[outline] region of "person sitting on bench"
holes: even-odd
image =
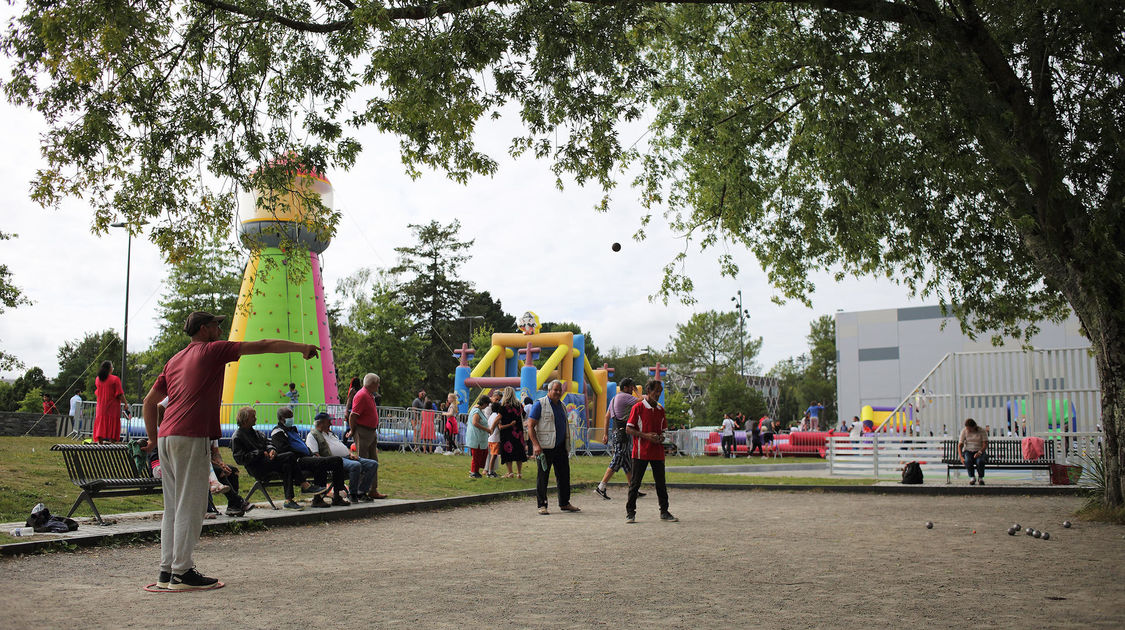
[[[355,452],[349,450],[331,429],[331,415],[322,411],[315,416],[313,429],[306,436],[305,445],[313,452],[323,457],[336,456],[340,458],[349,478],[350,499],[352,503],[373,501],[369,494],[378,465],[376,460],[359,457]]]
[[[278,453],[293,453],[297,458],[297,466],[301,471],[309,473],[313,476],[314,482],[321,486],[326,486],[328,473],[332,472],[333,496],[331,506],[345,506],[350,504],[341,494],[346,490],[344,467],[341,458],[336,456],[322,457],[312,452],[301,438],[294,421],[293,410],[289,407],[280,407],[277,412],[278,424],[272,429],[270,437],[271,443]],[[329,507],[321,494],[312,500],[311,507]]]
[[[231,447],[236,462],[246,468],[251,475],[260,480],[268,480],[272,474],[277,473],[282,479],[286,500],[284,505],[285,509],[300,510],[304,508],[295,501],[294,484],[300,484],[302,492],[319,496],[328,491],[325,487],[306,483],[297,466],[297,457],[292,453],[278,453],[261,433],[254,429],[256,422],[256,411],[250,407],[243,407],[238,411],[237,418],[238,428],[232,439]]]

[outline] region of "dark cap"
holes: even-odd
[[[195,311],[189,315],[184,326],[184,332],[190,336],[194,335],[204,326],[213,322],[221,322],[225,320],[225,316],[216,316],[206,312],[200,311]]]
[[[314,423],[324,419],[331,419],[331,415],[326,412],[319,412],[314,417]]]

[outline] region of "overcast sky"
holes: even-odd
[[[490,293],[514,316],[531,309],[544,320],[574,321],[589,331],[598,347],[665,347],[676,327],[697,310],[732,310],[731,298],[740,288],[749,313],[748,336],[764,337],[759,363],[767,369],[783,359],[806,352],[809,322],[822,314],[923,304],[909,298],[905,289],[886,280],[868,279],[836,283],[828,273],[818,274],[812,308],[793,302],[780,306],[772,303],[764,274],[751,255],[732,249],[743,271],[739,279],[720,277],[715,250],[692,249],[686,266],[695,284],[695,306],[653,303],[647,299],[660,287],[662,268],[683,245],[660,218],[653,220],[642,243],[631,240],[643,212],[630,188],[617,189],[612,212],[599,214],[593,208],[602,191],[571,186],[559,192],[546,162],[507,159],[503,152],[513,131],[500,122],[481,129],[484,144],[501,163],[500,172],[492,178],[478,177],[463,187],[434,172],[413,181],[403,173],[395,138],[368,132],[359,135],[365,149],[351,172],[328,172],[343,217],[334,240],[322,257],[325,283],[331,301],[338,280],[362,267],[389,267],[396,262],[393,248],[413,242],[407,225],[461,219],[464,240],[474,240],[470,260],[457,274]],[[45,126],[35,113],[1,104],[0,115],[7,147],[0,155],[0,231],[19,234],[19,238],[0,243],[0,262],[9,265],[15,283],[33,303],[0,313],[0,347],[50,376],[57,374],[57,349],[62,343],[108,327],[121,331],[124,313],[126,235],[121,229],[100,237],[91,234],[92,209],[80,200],[68,200],[60,210],[43,210],[28,198],[29,182],[42,164],[38,139]],[[140,237],[132,242],[129,329],[129,350],[143,350],[154,337],[156,309],[167,270],[154,245]],[[610,250],[614,241],[623,244],[619,253]]]

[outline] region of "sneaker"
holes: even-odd
[[[638,498],[642,497],[647,496],[647,493],[642,492],[638,492],[637,494]]]
[[[230,490],[229,486],[216,482],[210,482],[210,494],[222,494]]]
[[[333,506],[346,506],[350,505],[350,502],[341,496],[338,495],[333,497],[331,504]]]
[[[472,479],[478,479],[482,478],[482,474],[475,472],[471,473],[470,472],[469,478]]]
[[[490,478],[497,478],[500,476],[496,473],[494,472],[490,472],[486,475]]]
[[[327,508],[332,506],[324,499],[323,495],[316,495],[311,502],[310,506],[314,508]]]
[[[228,507],[225,511],[225,515],[232,517],[240,517],[244,516],[245,510],[239,510],[233,509]]]
[[[303,510],[303,506],[291,499],[290,500],[286,500],[283,506],[285,509],[298,511]]]
[[[538,510],[538,514],[541,515],[549,515],[549,511],[547,507],[539,507]]]
[[[978,480],[978,485],[985,485],[983,478]]]
[[[605,500],[612,500],[607,494],[606,489],[599,487],[595,487],[595,492]]]
[[[169,589],[172,576],[171,572],[161,571],[159,574],[158,580],[155,587],[162,589]]]
[[[633,524],[636,522],[635,515],[633,514],[628,514],[625,519],[625,523],[628,524]]]
[[[977,480],[975,478],[971,478],[969,484],[970,485],[975,485],[977,484]]]
[[[356,497],[351,503],[365,503],[372,502],[375,500],[367,494],[363,494]]]
[[[304,494],[323,495],[329,490],[327,488],[314,484],[310,484],[307,488],[303,488],[301,492]]]
[[[195,569],[193,568],[183,574],[179,575],[173,575],[170,584],[170,590],[196,590],[212,588],[218,581],[217,579],[203,576]]]
[[[242,508],[241,508],[244,513],[253,510],[255,507],[255,505],[251,503],[245,502],[243,502]]]
[[[669,512],[662,512],[660,515],[660,519],[663,521],[672,522],[677,522],[680,520]]]

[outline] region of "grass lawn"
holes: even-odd
[[[79,494],[79,490],[69,480],[60,454],[49,451],[51,446],[67,439],[48,437],[0,437],[0,522],[23,521],[36,503],[43,502],[55,514],[65,514]],[[464,455],[448,456],[382,451],[380,455],[380,491],[395,498],[426,499],[518,489],[534,488],[535,477],[534,459],[526,465],[524,479],[468,479],[469,457]],[[668,482],[732,484],[789,484],[860,485],[871,484],[873,480],[788,477],[765,477],[750,479],[744,476],[669,473]],[[160,494],[142,496],[98,499],[97,504],[103,514],[163,509]],[[608,457],[579,457],[572,459],[572,483],[597,482],[605,472]],[[762,463],[779,463],[773,459],[746,458],[725,460],[715,457],[678,457],[668,461],[670,465],[680,466],[719,465],[744,465],[749,468]],[[784,463],[823,462],[817,458],[785,458]],[[93,516],[88,507],[80,507],[75,516]],[[234,463],[230,450],[223,448],[224,461]],[[248,475],[242,472],[243,493],[249,488]],[[618,474],[613,480],[624,482],[624,475]],[[225,500],[221,495],[216,503],[221,506]],[[7,540],[7,531],[0,534]]]

